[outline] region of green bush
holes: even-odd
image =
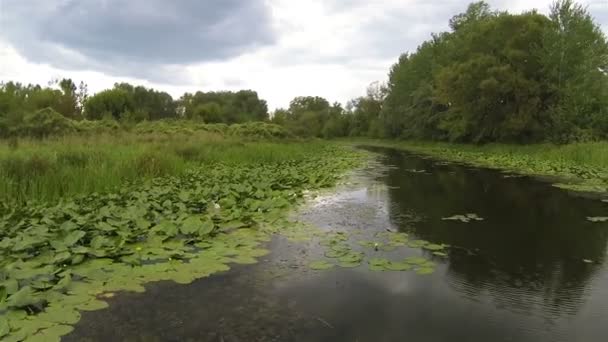
[[[28,136],[40,138],[57,135],[62,135],[74,132],[75,128],[72,120],[65,117],[51,108],[46,108],[24,116],[23,123],[20,127],[17,127],[17,135]]]

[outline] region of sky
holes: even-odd
[[[288,106],[290,100],[296,96],[320,96],[343,103],[364,93],[368,84],[375,81],[386,81],[389,69],[402,53],[412,51],[433,32],[447,31],[450,17],[466,10],[469,1],[454,0],[150,0],[0,0],[0,81],[15,81],[45,85],[52,79],[71,78],[77,83],[84,80],[92,93],[111,87],[116,82],[139,84],[165,91],[177,98],[185,92],[252,89],[268,102],[271,109]],[[552,0],[489,0],[492,8],[516,13],[532,9],[547,13]],[[608,0],[581,0],[604,30],[608,34]]]

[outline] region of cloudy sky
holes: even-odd
[[[111,87],[113,83],[121,81],[155,87],[178,97],[185,91],[255,89],[269,102],[271,108],[286,106],[294,96],[317,95],[343,103],[352,98],[363,94],[368,83],[378,80],[384,81],[389,68],[401,53],[412,50],[433,32],[444,31],[451,16],[465,10],[469,1],[459,0],[125,0],[0,0],[0,79],[45,84],[52,78],[69,77],[78,82],[84,79],[92,92]],[[489,0],[493,8],[515,12],[535,8],[546,13],[552,0]],[[608,33],[608,0],[582,0],[604,30]]]

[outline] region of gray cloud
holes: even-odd
[[[273,43],[276,37],[272,27],[271,12],[264,0],[182,0],[176,1],[154,0],[132,0],[128,1],[114,0],[40,0],[34,1],[12,0],[1,0],[0,24],[2,35],[29,61],[48,63],[61,68],[73,69],[88,68],[105,71],[116,75],[142,77],[153,80],[165,78],[177,65],[227,59],[255,49],[260,46]],[[163,70],[150,70],[156,68]]]

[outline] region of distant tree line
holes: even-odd
[[[37,135],[43,134],[45,130],[53,130],[66,125],[65,120],[113,120],[126,123],[136,123],[146,120],[150,121],[166,119],[188,119],[206,123],[222,123],[229,124],[268,120],[268,110],[266,101],[259,98],[256,92],[250,90],[214,92],[197,92],[193,94],[186,93],[180,99],[174,99],[168,93],[141,86],[136,86],[126,83],[116,83],[113,88],[104,90],[89,97],[86,83],[81,82],[78,87],[70,78],[50,82],[48,86],[28,85],[12,82],[0,83],[0,136],[6,136],[18,131],[27,134],[35,131]]]
[[[506,142],[525,143],[549,141],[559,143],[608,139],[608,39],[586,9],[570,0],[560,0],[553,4],[548,17],[533,11],[517,14],[494,11],[483,1],[470,4],[466,12],[454,16],[449,23],[450,31],[434,34],[413,52],[403,54],[390,70],[387,83],[372,83],[364,96],[349,101],[345,106],[315,96],[295,97],[286,109],[280,108],[269,115],[267,103],[253,90],[187,93],[175,100],[169,94],[141,86],[119,83],[110,88],[88,97],[86,84],[77,85],[70,79],[52,82],[49,87],[0,82],[0,136],[4,136],[15,127],[26,127],[25,132],[44,132],[46,128],[37,127],[38,122],[52,128],[64,118],[75,120],[92,120],[111,119],[122,122],[138,122],[146,120],[185,119],[208,123],[223,123],[228,124],[271,120],[299,136],[328,138],[350,136],[436,140],[473,143]]]

